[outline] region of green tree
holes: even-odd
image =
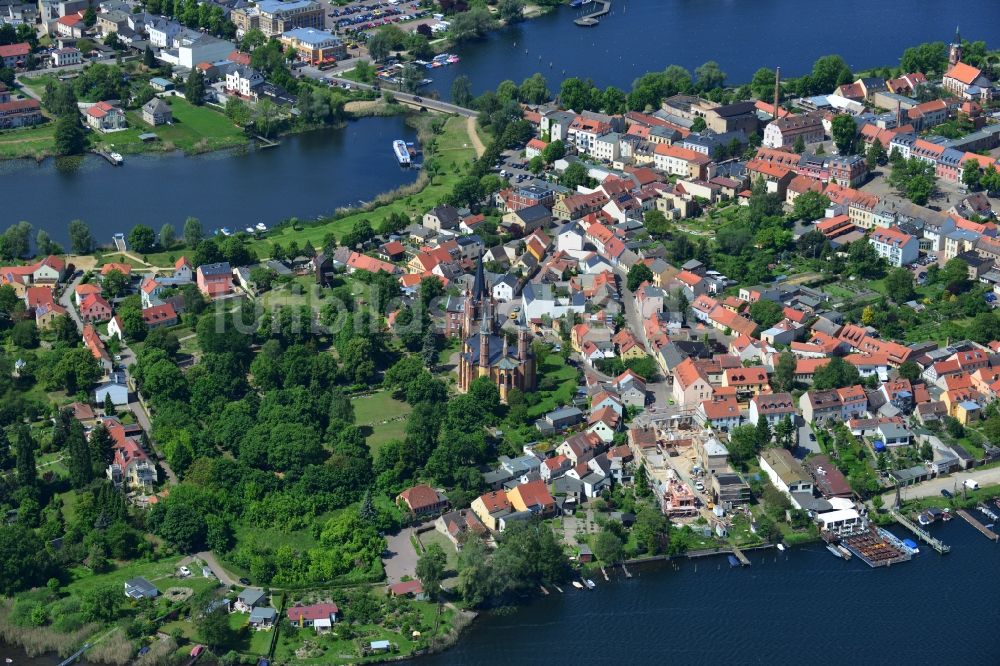
[[[204,233],[203,228],[199,220],[193,217],[186,218],[183,230],[184,243],[190,248],[195,248],[204,238]]]
[[[961,178],[963,184],[971,191],[979,189],[981,182],[981,174],[978,162],[973,159],[969,159],[964,162]]]
[[[156,67],[156,60],[153,52],[149,45],[147,44],[144,49],[143,56],[143,65],[148,69],[152,69]]]
[[[581,185],[585,185],[591,181],[586,167],[582,162],[575,161],[568,166],[560,178],[560,184],[570,189],[574,190]]]
[[[210,611],[206,606],[216,600],[213,595],[207,599],[203,597],[199,598],[199,605],[206,608],[200,612],[196,624],[199,639],[210,648],[216,648],[230,644],[233,638],[233,632],[229,623],[229,616],[224,605],[219,604],[212,606]]]
[[[69,466],[71,484],[74,488],[79,489],[87,485],[94,477],[95,470],[91,458],[89,448],[82,425],[79,421],[72,419],[67,438],[66,446],[70,459]]]
[[[161,248],[168,250],[172,248],[176,242],[176,233],[173,225],[169,223],[165,223],[161,228],[159,234],[159,243]]]
[[[853,153],[854,145],[857,134],[857,126],[853,117],[847,114],[838,114],[833,119],[831,126],[831,134],[838,151],[839,155],[849,155]]]
[[[623,543],[620,537],[614,532],[605,527],[594,539],[594,553],[600,561],[608,565],[615,564],[621,560],[624,554]]]
[[[500,0],[498,4],[498,12],[502,20],[508,25],[519,22],[524,21],[524,5],[522,0]]]
[[[27,425],[21,424],[15,430],[15,437],[14,442],[16,458],[16,466],[18,482],[22,487],[34,486],[37,482],[37,471],[35,455],[36,444]]]
[[[805,152],[806,148],[806,144],[803,135],[799,134],[795,139],[793,145],[793,149],[795,153],[801,154]]]
[[[884,282],[886,293],[891,299],[897,303],[904,303],[914,298],[915,294],[912,274],[907,270],[901,267],[897,267],[890,270],[885,277]]]
[[[650,268],[645,264],[637,262],[630,267],[627,278],[627,286],[630,291],[635,291],[645,282],[651,282],[653,279],[653,274]]]
[[[59,117],[56,123],[54,133],[54,150],[57,155],[62,156],[78,155],[83,153],[86,147],[86,138],[77,118],[69,115]]]
[[[156,235],[152,228],[142,224],[137,224],[130,231],[128,237],[128,243],[132,250],[141,254],[147,253],[153,250],[156,245]]]
[[[560,140],[550,142],[543,150],[542,156],[546,164],[551,164],[557,160],[565,156],[565,144]]]
[[[756,430],[755,435],[758,450],[765,448],[771,443],[772,437],[771,429],[767,419],[762,416],[758,418],[755,430]]]
[[[15,345],[24,349],[33,349],[39,346],[39,338],[37,326],[34,321],[26,319],[18,322],[14,325],[11,331],[11,340]]]
[[[784,318],[783,310],[782,306],[775,302],[767,299],[759,299],[751,304],[749,310],[750,318],[758,324],[759,324],[762,330],[766,330]]]
[[[41,539],[31,530],[19,525],[1,524],[0,529],[0,593],[10,596],[32,587],[41,586],[52,573],[52,565],[50,557]]]
[[[795,374],[797,363],[795,355],[790,352],[783,352],[779,355],[772,381],[779,390],[787,392],[791,390],[795,384]]]
[[[793,214],[796,219],[806,221],[811,221],[820,219],[824,217],[826,209],[830,203],[830,199],[825,195],[815,191],[810,190],[796,197],[793,208]]]
[[[415,570],[416,576],[421,582],[425,592],[434,599],[440,590],[440,584],[443,579],[447,563],[447,557],[441,546],[432,542],[420,556],[417,562]]]
[[[94,244],[94,240],[89,228],[85,222],[78,220],[72,220],[69,224],[68,231],[71,247],[71,251],[76,254],[88,254],[93,251]]]
[[[859,384],[861,380],[860,375],[856,367],[848,363],[839,357],[831,357],[830,361],[815,371],[813,381],[813,388],[818,390],[842,388]]]
[[[885,148],[880,140],[874,140],[868,148],[866,152],[866,161],[870,169],[887,164],[888,158]]]
[[[812,72],[806,82],[812,94],[831,94],[837,86],[850,82],[853,78],[851,71],[841,56],[835,55],[828,55],[820,58],[815,61]]]
[[[112,269],[102,278],[102,287],[105,297],[112,299],[124,296],[130,284],[130,278],[126,276],[118,269]]]
[[[653,209],[645,213],[643,217],[644,225],[649,233],[656,236],[664,236],[670,233],[671,226],[665,215],[659,210]]]
[[[707,124],[704,118],[698,115],[692,122],[690,129],[693,132],[702,132],[707,128]]]
[[[200,69],[193,67],[186,80],[185,91],[185,97],[192,105],[201,106],[204,102],[206,91],[206,87],[204,75]]]
[[[717,62],[711,60],[694,69],[694,72],[697,82],[698,87],[703,91],[708,91],[713,89],[722,87],[726,78],[726,74],[722,71]]]
[[[461,107],[470,108],[473,101],[473,96],[471,80],[465,75],[459,75],[454,80],[451,87],[451,96],[453,103]]]

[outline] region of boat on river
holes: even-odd
[[[393,150],[396,158],[400,165],[405,167],[411,165],[411,157],[410,152],[405,141],[398,139],[393,141]]]

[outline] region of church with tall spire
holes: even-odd
[[[497,387],[502,401],[506,402],[510,390],[516,388],[522,391],[533,391],[536,386],[536,365],[528,331],[522,327],[518,329],[516,336],[516,346],[510,344],[507,335],[498,331],[495,318],[496,305],[485,277],[482,260],[480,259],[472,286],[465,294],[463,327],[462,334],[463,343],[458,365],[459,387],[462,391],[467,391],[471,382],[480,377],[489,377]]]

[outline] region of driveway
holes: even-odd
[[[415,534],[414,527],[405,528],[395,535],[390,535],[386,537],[387,544],[385,553],[383,557],[383,563],[387,581],[391,584],[401,581],[405,575],[415,579],[415,568],[419,556],[414,548],[412,541]]]
[[[800,450],[805,449],[808,453],[812,453],[816,454],[821,453],[821,449],[817,441],[811,441],[809,436],[813,434],[809,424],[804,423],[797,428],[797,442]]]
[[[62,295],[59,299],[59,305],[65,308],[76,325],[79,333],[82,334],[84,325],[76,309],[74,301],[76,287],[82,282],[83,274],[64,287]]]
[[[965,479],[975,479],[981,486],[1000,485],[1000,467],[991,468],[958,473],[933,479],[911,486],[901,488],[900,491],[903,501],[927,497],[940,496],[942,490],[948,490],[954,494],[960,495]],[[895,491],[882,495],[886,506],[891,506],[895,499]]]
[[[223,584],[230,587],[239,585],[237,578],[232,575],[222,567],[213,553],[209,551],[204,551],[185,557],[179,562],[178,566],[188,565],[198,559],[211,569],[216,578]],[[191,573],[194,575],[199,575],[200,571]]]

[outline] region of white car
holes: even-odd
[[[695,486],[696,490],[700,491],[698,492],[702,492],[705,490],[705,486],[703,482],[701,481],[696,481]]]
[[[186,566],[181,566],[178,571],[181,577],[187,577],[191,576],[191,570]]]

